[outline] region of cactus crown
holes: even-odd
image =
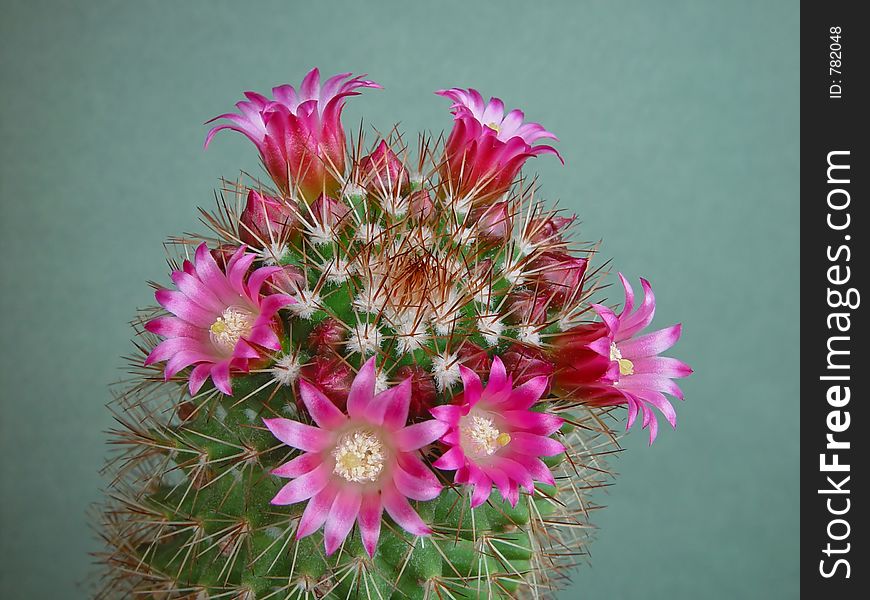
[[[465,159],[457,161],[455,131],[447,142],[423,137],[412,153],[397,132],[378,138],[365,157],[362,132],[339,163],[318,147],[299,164],[267,157],[268,137],[255,139],[270,175],[289,173],[271,186],[247,177],[223,182],[216,211],[202,211],[208,235],[177,237],[168,243],[177,291],[158,288],[159,308],[143,310],[135,321],[135,353],[129,357],[131,378],[118,386],[111,408],[118,424],[110,433],[115,453],[105,469],[111,485],[99,525],[106,549],[98,555],[104,566],[99,597],[280,599],[299,598],[502,598],[546,596],[566,582],[566,569],[582,560],[591,530],[590,514],[599,507],[589,493],[611,479],[602,457],[618,449],[611,426],[614,401],[592,402],[571,385],[559,384],[555,342],[566,333],[597,326],[588,300],[598,287],[598,272],[586,268],[597,248],[569,241],[571,220],[545,208],[535,195],[537,185],[521,178],[495,181],[517,164],[481,171],[480,155],[500,129],[487,127]],[[374,364],[372,408],[383,398],[406,397],[407,413],[395,427],[436,433],[412,446],[385,430],[339,426],[328,444],[303,443],[280,427],[326,436],[324,421],[354,418],[354,388]],[[300,465],[312,458],[327,466],[323,476],[339,482],[338,495],[384,498],[385,510],[376,525],[351,518],[344,536],[331,543],[339,501],[312,526],[308,512],[321,495],[298,496],[298,482],[318,470]],[[380,483],[386,473],[412,469],[425,491],[395,481],[402,502],[391,506]],[[257,103],[268,130],[283,112]],[[316,162],[321,189],[314,193],[307,169]],[[622,366],[608,355],[602,360],[608,374]],[[526,397],[522,410],[495,410]]]

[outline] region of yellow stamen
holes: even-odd
[[[611,343],[610,352],[610,360],[618,362],[621,377],[634,374],[634,366],[631,360],[623,358],[621,352],[615,343]]]
[[[497,133],[501,132],[500,131],[500,126],[494,122],[492,122],[485,125]]]
[[[238,307],[232,306],[225,309],[221,316],[216,319],[209,328],[212,340],[215,345],[224,350],[232,351],[240,338],[249,334],[254,322],[254,317],[248,310]]]
[[[511,437],[508,433],[504,432],[499,434],[496,440],[499,446],[505,447],[511,441]]]

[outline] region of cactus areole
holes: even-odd
[[[344,73],[322,82],[314,68],[297,88],[282,84],[268,96],[248,91],[235,112],[218,116],[205,144],[223,129],[238,131],[255,143],[268,179],[222,180],[217,210],[203,212],[207,235],[175,238],[170,242],[171,279],[155,291],[158,305],[139,314],[130,377],[116,388],[107,499],[101,509],[100,598],[278,599],[301,598],[504,598],[549,596],[567,583],[572,568],[585,556],[598,499],[595,490],[612,481],[603,457],[618,449],[616,428],[638,422],[656,439],[659,414],[675,427],[675,413],[669,397],[683,398],[675,380],[692,373],[681,361],[660,355],[680,338],[680,325],[647,333],[656,302],[650,284],[641,278],[642,299],[621,273],[622,308],[603,305],[597,247],[572,240],[574,218],[546,208],[522,170],[530,158],[551,154],[560,160],[551,131],[469,88],[438,91],[452,103],[453,130],[438,139],[422,134],[414,145],[396,130],[370,141],[342,129],[341,113],[346,100],[377,83]]]

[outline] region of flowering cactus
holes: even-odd
[[[618,314],[597,298],[602,271],[594,266],[597,248],[571,243],[572,218],[546,210],[520,172],[528,158],[557,151],[534,142],[555,135],[472,89],[437,92],[453,101],[454,128],[444,144],[424,138],[412,153],[396,131],[367,145],[361,138],[348,145],[339,117],[346,98],[378,84],[342,73],[321,85],[314,69],[299,88],[276,86],[273,100],[252,92],[207,135],[207,143],[222,129],[238,130],[255,143],[271,181],[225,182],[217,211],[205,214],[209,235],[173,239],[171,283],[155,293],[158,306],[140,313],[131,367],[134,378],[120,387],[112,410],[119,425],[110,433],[118,453],[110,462],[111,488],[100,525],[104,542],[101,598],[425,598],[505,598],[546,596],[567,582],[567,569],[585,555],[598,489],[612,479],[603,458],[618,448],[616,428],[624,413],[629,428],[638,417],[655,440],[658,410],[675,427],[675,412],[667,396],[683,397],[673,379],[692,373],[683,362],[658,355],[680,338],[680,325],[641,335],[652,320],[656,301],[647,280],[641,280],[645,298],[636,309],[632,287],[624,277],[625,303]]]

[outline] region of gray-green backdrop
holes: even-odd
[[[798,1],[407,2],[59,2],[2,0],[0,14],[0,253],[2,338],[0,436],[0,598],[77,599],[96,544],[84,512],[100,493],[108,383],[119,377],[120,355],[129,349],[126,322],[135,308],[152,302],[147,279],[167,280],[162,241],[166,236],[197,228],[196,205],[209,205],[218,176],[258,167],[253,147],[240,136],[226,135],[203,153],[204,121],[230,108],[246,89],[265,91],[278,82],[297,83],[310,66],[367,73],[386,88],[351,100],[344,122],[386,128],[399,121],[406,132],[450,127],[447,102],[431,93],[442,86],[471,86],[500,97],[559,134],[565,166],[546,156],[529,163],[542,177],[544,195],[581,215],[584,239],[604,238],[604,251],[624,273],[651,279],[659,302],[657,325],[684,322],[684,338],[673,352],[693,365],[676,433],[667,427],[651,449],[638,431],[613,465],[622,474],[606,496],[590,567],[581,568],[565,598],[792,598],[798,595],[798,240],[799,99]]]

